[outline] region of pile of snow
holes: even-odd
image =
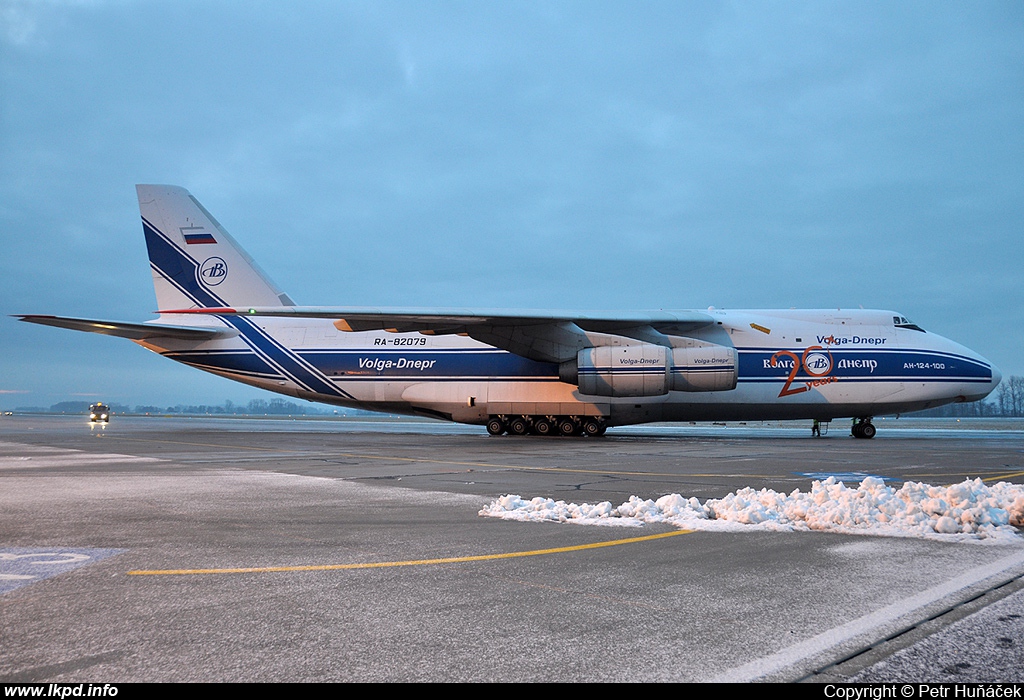
[[[672,494],[650,501],[633,496],[619,507],[607,502],[595,504],[575,504],[538,497],[528,501],[515,494],[500,497],[478,512],[482,516],[524,521],[549,521],[596,525],[639,526],[645,523],[667,523],[683,529],[744,531],[753,528],[776,530],[810,530],[900,537],[1005,540],[1019,539],[1014,526],[1024,526],[1024,485],[1001,482],[990,486],[977,479],[943,487],[908,481],[898,489],[886,485],[881,478],[867,477],[855,488],[849,488],[832,476],[824,481],[814,481],[809,492],[794,491],[788,495],[767,489],[744,488],[721,498],[704,501]]]

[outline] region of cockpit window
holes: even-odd
[[[921,332],[926,332],[924,329],[915,324],[905,317],[901,316],[893,316],[893,322],[895,327],[913,330]]]

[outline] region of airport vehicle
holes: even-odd
[[[873,416],[921,410],[952,402],[981,400],[999,384],[1000,372],[976,352],[922,329],[897,312],[870,310],[793,310],[575,311],[298,306],[282,292],[187,190],[174,186],[138,185],[137,192],[160,318],[140,323],[22,314],[23,321],[128,338],[165,357],[244,383],[302,399],[393,413],[418,414],[485,426],[490,434],[601,435],[607,427],[657,421],[703,421],[854,418],[853,436],[874,437]]]
[[[101,402],[91,404],[89,409],[91,422],[101,422],[105,423],[109,422],[111,414],[110,408]]]

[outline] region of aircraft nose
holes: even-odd
[[[1002,375],[1000,371],[995,365],[991,365],[992,374],[991,385],[991,389],[994,390],[999,384],[1002,378]]]
[[[959,355],[973,364],[973,374],[972,379],[968,384],[961,386],[962,398],[959,400],[972,401],[978,401],[984,399],[995,391],[1002,378],[1002,373],[992,362],[975,351],[965,347],[947,339],[940,339],[946,344],[941,347],[944,351],[952,354]],[[990,372],[990,377],[984,376]]]

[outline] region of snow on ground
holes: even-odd
[[[899,489],[886,485],[882,478],[867,477],[854,489],[831,477],[823,481],[814,481],[809,492],[795,490],[788,495],[767,489],[744,488],[719,499],[704,501],[672,494],[650,501],[633,496],[619,507],[607,502],[592,504],[577,504],[538,497],[528,501],[515,494],[500,497],[482,509],[479,515],[521,521],[547,521],[582,524],[638,527],[646,523],[667,523],[683,529],[742,532],[753,528],[783,531],[810,530],[897,537],[976,540],[994,543],[1020,542],[1015,526],[1024,527],[1024,485],[1001,482],[990,486],[977,479],[946,486],[934,486],[917,482],[905,482]]]

